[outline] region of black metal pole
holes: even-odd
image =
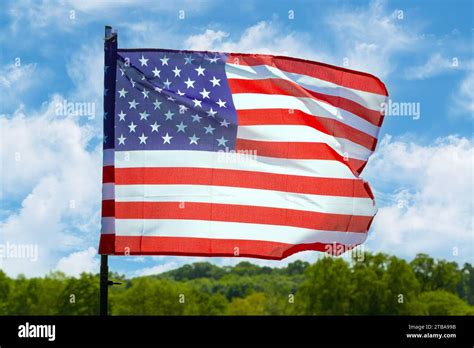
[[[100,316],[108,316],[108,288],[109,284],[108,275],[108,255],[101,255],[100,278]]]
[[[109,94],[104,93],[104,114],[115,115],[114,109],[115,81],[115,71],[117,44],[117,35],[113,31],[111,26],[105,26],[104,49],[104,91],[109,89]],[[108,266],[108,254],[101,254],[100,279],[100,307],[99,312],[101,316],[108,316],[108,287],[115,283],[108,280],[109,273]],[[107,129],[107,134],[109,138],[109,142],[104,141],[104,149],[113,148],[113,140],[110,144],[110,139],[114,140],[113,123],[114,116],[107,118],[104,117],[104,138]]]

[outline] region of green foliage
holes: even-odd
[[[351,261],[340,257],[323,257],[313,264],[298,260],[281,268],[262,267],[245,261],[233,266],[220,267],[206,262],[193,263],[159,275],[128,279],[118,274],[111,274],[111,279],[122,281],[122,285],[112,287],[109,292],[109,311],[114,315],[474,315],[474,267],[467,263],[460,269],[456,263],[434,259],[424,254],[419,254],[410,262],[389,255],[366,253]],[[99,275],[84,274],[77,278],[68,277],[61,273],[52,273],[42,278],[26,278],[20,275],[14,280],[0,270],[0,315],[97,315],[99,307]]]
[[[426,314],[431,315],[474,315],[474,307],[469,305],[457,296],[447,291],[443,290],[432,291],[421,294],[419,300],[423,305],[426,309]]]
[[[348,264],[341,259],[326,257],[319,260],[313,265],[307,268],[306,273],[306,279],[302,284],[297,293],[297,304],[303,314],[310,315],[342,315],[347,313],[349,308],[349,301],[352,285],[350,281],[350,269]]]

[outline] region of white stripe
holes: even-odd
[[[268,241],[292,244],[311,243],[321,242],[322,243],[338,243],[350,245],[363,243],[367,237],[366,233],[337,232],[333,231],[323,231],[284,226],[242,223],[193,220],[165,220],[151,219],[147,220],[125,219],[116,219],[116,236],[154,236],[203,238],[224,239],[257,240]]]
[[[114,164],[114,155],[115,149],[113,148],[111,149],[104,149],[103,152],[103,165],[106,166],[113,166]]]
[[[319,102],[311,98],[297,97],[282,95],[261,94],[251,93],[240,93],[232,95],[234,105],[237,110],[266,109],[289,109],[298,110],[316,116],[338,120],[351,127],[359,130],[376,138],[379,131],[378,127],[363,119],[349,112],[331,105]]]
[[[314,212],[349,215],[368,216],[374,216],[377,211],[371,198],[360,198],[306,194],[258,189],[220,186],[200,185],[115,185],[115,202],[194,202],[207,203],[230,204],[300,210]]]
[[[236,170],[242,170],[271,173],[280,174],[297,175],[315,177],[340,178],[352,179],[356,178],[347,166],[339,161],[327,160],[295,160],[275,158],[260,156],[248,156],[236,153],[203,151],[167,150],[153,150],[141,151],[138,150],[134,151],[115,151],[115,168],[143,167],[181,167],[212,168]]]
[[[300,142],[323,143],[327,144],[343,157],[348,157],[361,160],[366,161],[372,153],[372,151],[359,144],[357,144],[349,140],[332,136],[311,127],[300,125],[258,125],[254,126],[238,126],[237,137],[241,139],[261,141],[290,142]]]
[[[113,183],[104,183],[102,186],[102,199],[104,200],[108,200],[113,199],[115,198],[115,194],[114,192],[115,188],[115,184]]]
[[[102,221],[101,233],[104,234],[114,234],[115,232],[115,223],[116,219],[113,217],[102,217],[101,223]]]
[[[226,63],[226,72],[228,79],[259,79],[278,78],[294,82],[309,90],[319,93],[339,97],[339,96],[353,101],[372,110],[381,111],[381,104],[386,101],[386,96],[345,87],[337,84],[305,75],[295,73],[287,72],[271,66],[265,65],[253,66],[237,65]]]

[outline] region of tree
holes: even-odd
[[[392,255],[390,258],[389,264],[383,278],[387,288],[386,293],[385,314],[394,315],[408,315],[415,307],[414,303],[420,291],[420,286],[413,270],[407,262]]]
[[[236,298],[230,303],[229,308],[229,315],[265,315],[266,304],[267,298],[265,294],[261,293],[253,293],[248,296],[244,298]]]
[[[435,265],[434,259],[425,254],[420,253],[416,255],[416,256],[410,263],[415,275],[419,282],[422,291],[428,291],[433,289],[432,277]]]
[[[140,277],[132,281],[132,285],[125,291],[121,291],[114,294],[112,301],[112,310],[114,314],[123,315],[183,315],[185,310],[187,287],[180,283],[164,279],[155,279],[148,277]]]
[[[474,307],[469,305],[465,302],[455,295],[447,291],[443,290],[435,290],[437,291],[432,291],[421,294],[419,300],[425,307],[428,315],[474,315]]]
[[[324,257],[311,266],[306,269],[306,279],[302,284],[296,294],[296,302],[301,314],[312,315],[343,315],[348,313],[350,304],[349,299],[351,293],[350,270],[347,263],[340,258]]]
[[[8,306],[10,293],[12,286],[12,281],[4,272],[0,270],[0,315],[4,315],[8,314]]]
[[[471,305],[474,305],[474,268],[471,264],[467,263],[463,267],[461,274],[461,279],[459,283],[457,288],[457,292],[459,296]]]
[[[285,274],[290,275],[302,275],[310,264],[307,262],[299,260],[296,260],[295,262],[289,263],[285,270]]]
[[[61,301],[59,306],[58,313],[60,315],[99,315],[99,276],[85,273],[82,273],[79,278],[72,277],[67,279],[65,282],[65,286],[63,291],[59,292]]]
[[[433,285],[432,287],[434,290],[439,289],[443,289],[450,292],[455,293],[457,289],[458,285],[461,280],[461,272],[459,271],[457,263],[453,262],[449,262],[444,260],[439,260],[435,265],[433,271],[431,280]]]
[[[351,275],[351,282],[353,286],[353,291],[350,297],[350,301],[349,314],[356,315],[380,315],[386,313],[386,296],[387,286],[382,276],[378,274],[376,267],[372,264],[359,262],[354,265],[352,274]]]

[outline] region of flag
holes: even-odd
[[[158,49],[118,49],[115,35],[106,41],[105,58],[103,181],[102,224],[99,253],[118,255],[177,255],[232,256],[281,259],[299,251],[314,250],[339,254],[364,242],[376,211],[374,198],[367,183],[359,176],[375,148],[383,116],[381,108],[387,97],[387,90],[379,79],[369,74],[311,61],[281,56]]]

